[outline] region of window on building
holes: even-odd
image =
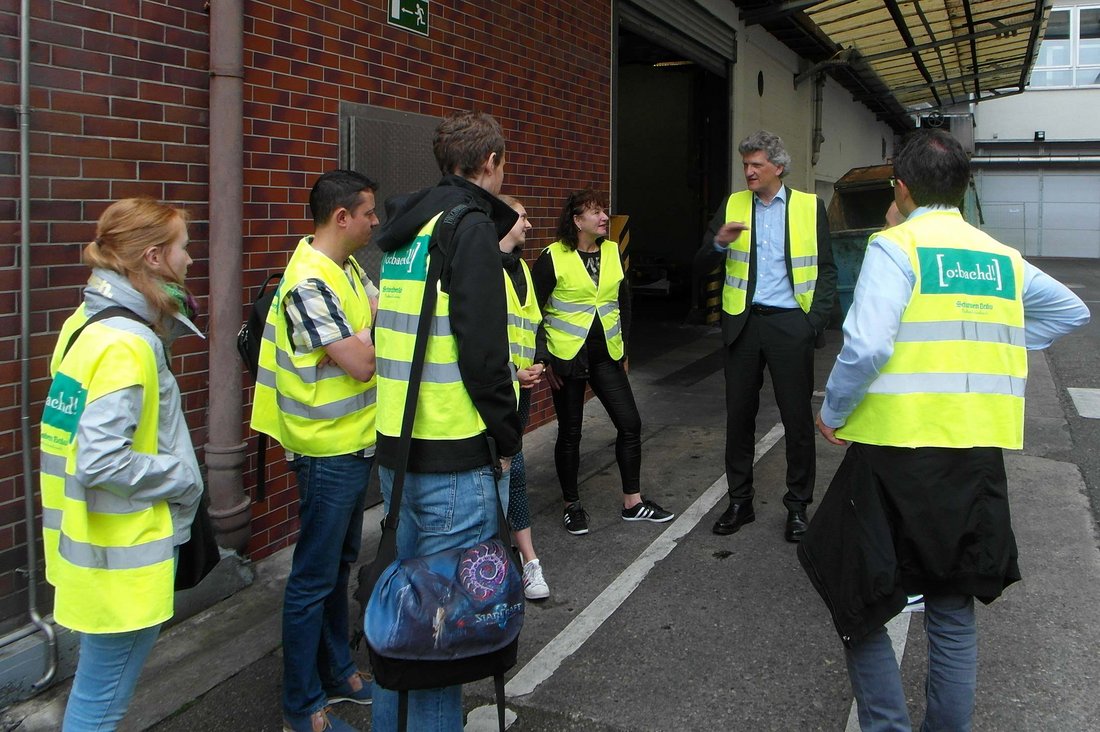
[[[1079,12],[1079,22],[1080,30],[1079,34],[1076,84],[1079,86],[1100,84],[1100,8],[1082,8]]]
[[[1040,46],[1029,84],[1030,88],[1073,87],[1100,86],[1100,7],[1070,7],[1051,10],[1045,34]]]

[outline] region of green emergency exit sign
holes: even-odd
[[[429,32],[429,0],[389,0],[389,23],[426,36]]]

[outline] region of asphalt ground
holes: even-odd
[[[584,429],[581,495],[591,517],[591,534],[574,538],[561,527],[561,501],[553,466],[554,425],[531,432],[525,440],[535,543],[552,590],[549,600],[528,605],[518,664],[509,678],[509,709],[517,715],[510,728],[519,732],[562,730],[845,730],[853,705],[841,646],[824,607],[798,565],[793,546],[782,539],[784,458],[777,409],[766,385],[758,419],[757,520],[732,536],[715,536],[709,527],[725,506],[723,469],[724,409],[719,337],[713,329],[650,318],[634,331],[631,379],[643,418],[643,493],[679,515],[669,524],[633,524],[619,519],[619,480],[614,461],[614,431],[597,401],[588,404]],[[1079,417],[1065,387],[1099,388],[1095,367],[1100,326],[1093,324],[1044,353],[1031,354],[1025,450],[1005,457],[1024,579],[991,606],[979,608],[979,679],[975,730],[1094,730],[1100,711],[1096,642],[1100,628],[1100,557],[1095,510],[1100,476],[1096,420]],[[254,584],[164,633],[145,670],[124,730],[280,730],[280,602],[290,555],[285,551],[255,564]],[[895,619],[901,663],[913,721],[921,722],[926,655],[921,613]],[[1091,306],[1100,300],[1100,261],[1049,260],[1037,264],[1072,286]],[[56,729],[67,684],[7,712],[21,730]],[[844,452],[819,440],[817,493],[822,495]],[[815,364],[820,391],[840,345],[840,332],[832,331]],[[483,681],[466,688],[465,707],[470,713],[491,702],[491,685]],[[341,704],[333,711],[362,730],[370,729],[370,708]],[[364,562],[373,557],[379,515],[376,508],[365,515]],[[468,729],[496,729],[470,721]]]

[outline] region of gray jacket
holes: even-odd
[[[168,364],[166,354],[175,338],[188,333],[203,334],[185,317],[177,314],[164,341],[145,325],[126,318],[112,317],[102,321],[114,328],[136,334],[146,340],[154,352],[158,368],[159,396],[158,447],[156,456],[135,452],[131,446],[142,405],[143,391],[139,386],[128,387],[103,396],[86,406],[79,423],[76,478],[84,487],[108,491],[131,504],[135,511],[164,500],[171,510],[176,545],[186,542],[204,487],[198,463],[183,412],[179,388]],[[88,317],[110,306],[123,306],[150,322],[154,315],[146,300],[124,276],[109,270],[96,268],[84,291],[84,306]],[[89,499],[95,491],[88,491]]]

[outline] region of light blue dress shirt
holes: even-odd
[[[869,243],[855,288],[852,305],[843,324],[844,344],[828,380],[821,418],[825,425],[835,428],[841,427],[863,398],[867,390],[891,355],[902,315],[909,302],[916,279],[908,257],[899,246],[880,233]],[[1088,307],[1068,288],[1025,261],[1024,266],[1023,298],[1026,347],[1030,350],[1045,349],[1056,339],[1087,323],[1090,317]],[[921,216],[931,210],[958,210],[950,207],[920,207],[909,218]]]
[[[753,195],[754,222],[743,222],[752,226],[754,230],[741,235],[755,235],[753,254],[756,258],[756,283],[751,303],[773,307],[798,308],[789,276],[786,259],[786,207],[788,191],[783,185],[768,204],[764,204],[757,195]],[[726,248],[715,243],[717,251],[725,252]]]
[[[786,207],[788,191],[782,186],[769,204],[765,204],[754,194],[755,232],[756,282],[752,303],[774,307],[798,308],[788,273],[786,259]]]

